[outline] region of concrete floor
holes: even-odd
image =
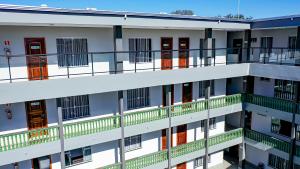
[[[224,156],[224,159],[222,164],[214,166],[215,167],[208,168],[211,169],[238,169],[238,162],[237,160],[232,158],[228,156]],[[256,169],[250,166],[246,165],[245,168],[246,169]]]

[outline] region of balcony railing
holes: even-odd
[[[138,169],[153,165],[167,160],[168,159],[167,152],[166,150],[162,150],[154,153],[139,157],[128,160],[125,161],[126,168],[131,169]],[[174,147],[172,147],[171,152],[171,158],[175,158],[204,149],[205,147],[204,143],[204,139],[201,139],[196,141],[181,145]],[[208,142],[209,146],[212,146],[227,142],[228,141],[243,137],[243,129],[236,129],[216,136],[211,137]],[[103,167],[102,169],[120,169],[122,164],[118,163],[116,164],[115,164]]]
[[[281,99],[262,96],[247,94],[238,94],[216,98],[177,105],[174,105],[170,107],[172,117],[180,116],[203,111],[210,109],[214,109],[245,102],[286,112],[291,113],[294,111],[295,107],[299,108],[299,103],[295,106],[294,102]],[[54,141],[59,139],[58,130],[58,125],[53,127],[8,134],[0,135],[0,152],[7,151],[32,145],[45,143]],[[114,129],[120,128],[120,116],[117,115],[72,123],[64,124],[64,136],[66,139],[85,135],[93,134]],[[167,107],[160,108],[156,108],[147,110],[128,113],[124,114],[124,126],[130,126],[144,123],[168,118],[167,113]]]
[[[40,144],[53,141],[58,140],[59,137],[58,132],[58,126],[46,128],[15,133],[0,135],[0,152],[11,150],[18,148],[26,147],[35,144]],[[75,137],[97,133],[114,129],[120,128],[120,115],[113,115],[115,116],[106,117],[90,120],[79,122],[64,124],[64,136],[66,139],[70,138]],[[226,96],[209,100],[205,100],[189,103],[171,106],[171,117],[179,116],[197,112],[203,111],[208,109],[208,105],[214,105],[210,108],[218,108],[235,104],[241,103],[241,94],[235,94],[237,95]],[[124,117],[124,122],[125,126],[130,126],[167,118],[167,106],[162,108],[157,108],[143,111],[139,111],[125,114]],[[45,134],[38,134],[43,133]]]
[[[296,108],[300,105],[292,101],[276,98],[264,96],[249,94],[243,94],[243,102],[245,102],[269,108],[274,109],[291,113],[297,113]]]
[[[60,78],[69,78],[81,76],[90,76],[110,74],[121,73],[132,73],[148,71],[153,71],[175,69],[183,69],[199,67],[244,63],[283,64],[293,65],[298,64],[300,57],[300,50],[283,48],[274,48],[270,49],[258,48],[217,48],[215,49],[200,49],[161,51],[160,50],[144,51],[103,52],[75,53],[52,54],[36,55],[22,55],[0,56],[0,82],[12,82],[32,80],[42,80]],[[116,61],[123,63],[122,69],[118,68]],[[64,60],[68,58],[71,57],[71,62]],[[207,61],[205,61],[204,56],[207,56]],[[76,58],[77,56],[80,56],[77,61]],[[167,57],[162,59],[162,56]]]
[[[266,145],[274,148],[284,152],[289,153],[290,151],[290,143],[284,141],[267,135],[262,133],[257,132],[252,130],[245,130],[245,137],[249,139],[254,140],[254,141],[262,143]]]

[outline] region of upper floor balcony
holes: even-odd
[[[23,81],[42,80],[47,80],[65,78],[71,78],[85,76],[94,76],[111,74],[130,73],[134,73],[150,71],[157,71],[181,69],[189,69],[202,67],[228,65],[230,64],[253,63],[289,65],[297,65],[300,60],[300,51],[295,49],[279,48],[273,48],[269,49],[261,48],[226,48],[204,49],[167,50],[135,51],[109,52],[96,52],[84,53],[76,52],[62,51],[61,53],[43,54],[42,47],[37,45],[32,45],[27,55],[11,55],[9,54],[0,56],[0,83],[10,83]]]

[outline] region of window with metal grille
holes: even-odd
[[[149,92],[149,88],[141,88],[137,89],[127,90],[127,109],[129,110],[139,108],[146,107],[150,105],[149,97],[150,99]]]
[[[137,136],[133,136],[125,138],[125,150],[126,152],[138,149],[142,147],[141,142],[141,135],[135,135]]]
[[[198,167],[204,166],[203,165],[203,158],[205,157],[200,157],[195,159],[194,164],[195,168]],[[208,155],[208,163],[211,163],[211,155]]]
[[[83,96],[79,96],[67,97],[61,98],[57,100],[57,105],[62,108],[62,112],[63,120],[69,120],[78,118],[85,117],[90,115],[89,104],[89,99],[88,95],[81,95]]]
[[[214,117],[215,118],[210,118],[209,121],[209,129],[211,130],[216,129],[216,118]],[[200,124],[201,130],[201,132],[204,132],[205,124],[205,120],[201,120]]]
[[[201,98],[205,97],[205,81],[200,81],[199,84],[199,98]],[[210,95],[213,96],[215,95],[215,85],[214,80],[211,80],[210,83],[210,87],[211,85],[210,90]]]
[[[277,80],[276,78],[275,82],[274,91],[274,95],[277,99],[278,98],[289,100],[294,100],[295,98],[296,85],[293,81],[283,80]]]
[[[68,151],[65,152],[65,162],[66,166],[71,166],[73,165],[87,162],[92,161],[91,151],[91,147],[83,147],[85,148],[81,148]]]
[[[289,167],[289,161],[287,160],[272,154],[269,154],[268,165],[275,169],[285,169]]]
[[[83,66],[88,65],[88,50],[87,39],[81,38],[76,39],[74,38],[58,38],[57,40],[56,38],[57,51],[58,65],[59,67],[74,66]]]
[[[151,39],[145,38],[133,38],[129,39],[129,62],[132,63],[138,63],[151,62],[152,60],[151,43]]]

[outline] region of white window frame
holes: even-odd
[[[135,135],[137,136],[133,136],[125,138],[125,152],[133,151],[134,150],[141,149],[142,147],[142,135]],[[129,145],[126,145],[127,144]]]
[[[129,57],[129,63],[147,63],[152,62],[152,43],[152,39],[150,38],[130,38],[128,39]],[[133,46],[130,45],[133,43]],[[146,49],[141,49],[144,48]]]
[[[148,86],[147,88],[143,88],[127,90],[127,110],[130,110],[140,108],[148,107],[150,104],[150,89]]]
[[[68,166],[66,163],[66,167],[70,167],[76,165],[82,164],[84,163],[91,162],[92,160],[92,151],[90,146],[85,147],[76,149],[75,149],[68,151],[64,152],[66,158],[66,155],[70,163]],[[83,158],[83,162],[76,163],[72,163],[72,159],[71,161],[72,155],[72,151],[76,150],[80,149],[81,149]]]

